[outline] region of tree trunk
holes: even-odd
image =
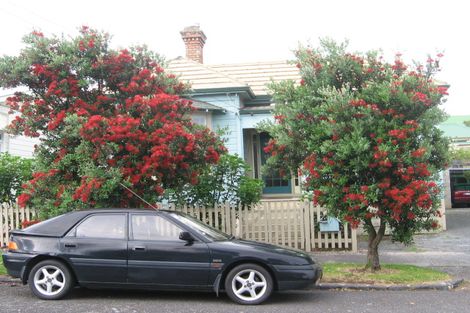
[[[369,234],[369,243],[368,247],[367,260],[366,269],[370,269],[372,271],[377,271],[381,269],[378,251],[378,245],[374,244]]]
[[[369,269],[374,272],[381,269],[378,250],[378,247],[385,233],[385,222],[382,220],[380,220],[380,226],[377,232],[372,224],[371,220],[367,220],[365,225],[368,233],[369,239],[368,244],[367,263],[365,269]]]

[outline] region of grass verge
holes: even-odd
[[[0,275],[6,275],[7,273],[6,269],[3,264],[2,252],[0,249]]]
[[[325,263],[323,266],[324,274],[322,280],[325,283],[354,283],[383,285],[404,284],[421,284],[432,283],[451,280],[451,276],[445,273],[432,269],[403,264],[381,264],[382,270],[373,273],[369,271],[364,271],[364,264],[344,263]]]

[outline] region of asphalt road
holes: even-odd
[[[67,299],[58,301],[44,301],[33,297],[27,286],[7,284],[3,282],[0,286],[0,313],[6,313],[19,312],[50,313],[58,312],[63,313],[79,312],[100,313],[145,313],[182,312],[227,313],[272,312],[281,313],[320,312],[355,313],[363,312],[386,313],[430,312],[435,313],[454,313],[470,312],[470,292],[466,287],[453,291],[406,291],[402,292],[388,291],[322,291],[318,290],[283,293],[276,293],[265,305],[253,306],[243,306],[234,304],[224,295],[218,298],[214,294],[204,293],[155,292],[103,291],[80,289],[76,288]]]

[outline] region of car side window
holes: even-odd
[[[118,239],[125,239],[126,235],[126,230],[125,226],[126,222],[126,216],[123,214],[105,214],[101,215],[93,215],[88,218],[78,225],[76,229],[76,237],[85,238],[95,238]]]
[[[135,240],[179,240],[179,234],[183,231],[180,227],[169,221],[157,215],[152,215],[136,214],[131,216],[132,232],[132,238]]]

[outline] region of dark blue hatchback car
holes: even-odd
[[[268,244],[237,239],[211,227],[187,215],[171,211],[117,209],[113,210],[93,210],[72,212],[45,221],[22,230],[13,231],[10,240],[9,251],[3,254],[3,261],[10,275],[21,279],[24,284],[28,283],[33,293],[41,299],[61,299],[76,285],[92,288],[110,288],[213,291],[217,294],[224,290],[231,299],[240,304],[258,304],[266,300],[274,290],[302,289],[318,282],[322,275],[322,268],[303,252]]]

